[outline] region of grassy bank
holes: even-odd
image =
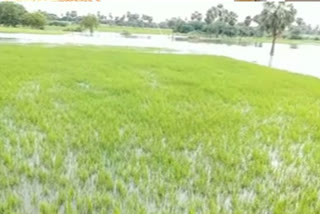
[[[270,43],[272,42],[272,38],[268,37],[219,37],[211,36],[204,34],[175,34],[175,36],[179,39],[194,42],[216,43],[231,44],[244,44],[263,43]],[[297,40],[282,38],[277,38],[276,43],[293,45],[306,44],[318,45],[320,44],[320,40],[314,39],[301,39]]]
[[[303,44],[314,44],[318,45],[320,44],[320,40],[312,39],[298,39],[296,40],[283,38],[279,38],[275,41],[278,43],[285,44],[298,44],[296,45]],[[255,42],[270,43],[272,42],[272,38],[268,37],[264,37],[260,38],[242,38],[245,40]]]
[[[64,27],[52,26],[46,26],[44,30],[36,29],[30,29],[32,28],[24,27],[20,26],[15,28],[11,27],[8,27],[0,26],[0,32],[5,33],[23,33],[44,34],[61,34],[70,33],[70,29],[75,29],[79,26],[77,25],[72,25]],[[118,26],[114,26],[100,25],[97,30],[99,32],[117,32],[121,33],[124,32],[128,32],[132,34],[171,34],[173,30],[169,29],[145,28],[132,27]]]
[[[98,29],[98,31],[103,32],[118,32],[120,33],[125,31],[134,34],[171,34],[173,30],[169,29],[151,28],[144,28],[132,27],[118,26],[114,26],[100,25]]]
[[[47,26],[46,25],[45,30],[38,29],[34,29],[26,27],[18,26],[20,27],[10,27],[0,26],[0,33],[22,33],[39,34],[63,34],[67,32],[64,32],[62,27],[51,26]]]
[[[125,49],[90,47],[63,47],[17,46],[1,45],[0,60],[0,134],[0,213],[109,213],[291,213],[315,213],[320,209],[319,194],[320,182],[319,154],[320,150],[319,115],[320,80],[221,57],[204,56],[160,55]]]

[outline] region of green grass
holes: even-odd
[[[0,26],[0,33],[22,33],[39,34],[63,34],[67,33],[61,30],[63,29],[62,27],[52,26],[47,26],[46,25],[45,30],[37,29],[31,29],[33,28],[18,26],[20,27],[10,27]]]
[[[280,71],[223,57],[180,55],[160,55],[121,48],[60,46],[56,47],[3,45],[0,54],[0,198],[0,213],[206,213],[273,213],[277,214],[316,213],[320,210],[319,192],[320,160],[320,79]]]

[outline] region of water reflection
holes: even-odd
[[[219,55],[224,56],[268,66],[270,62],[269,52],[272,44],[259,42],[253,43],[247,43],[240,39],[236,42],[232,42],[226,43],[222,40],[216,39],[208,41],[204,40],[200,41],[191,41],[182,37],[172,37],[172,35],[122,35],[118,33],[95,33],[92,37],[88,34],[78,33],[74,33],[62,35],[48,35],[22,34],[0,33],[0,43],[20,43],[24,44],[33,43],[38,43],[53,44],[57,45],[62,44],[85,45],[100,45],[134,47],[161,48],[161,53],[165,52],[179,54]],[[320,51],[320,46],[316,45],[303,45],[295,46],[283,44],[276,44],[275,58],[271,59],[273,67],[303,74],[307,74],[320,77],[320,65],[319,61]]]
[[[291,44],[290,47],[292,49],[298,49],[298,45],[296,44]]]
[[[261,42],[255,42],[254,45],[256,47],[262,48],[263,47],[263,43]]]
[[[17,39],[8,37],[8,38],[3,37],[2,39],[0,36],[0,43],[14,42],[17,41],[15,42],[19,41]]]

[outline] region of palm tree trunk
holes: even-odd
[[[273,35],[273,37],[271,49],[270,54],[269,65],[271,68],[273,59],[275,49],[275,45],[277,36],[275,35]]]
[[[273,35],[272,45],[270,53],[271,58],[273,55],[274,57],[275,46],[276,38],[278,37],[274,36]]]

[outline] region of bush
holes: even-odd
[[[53,26],[57,26],[64,27],[68,26],[69,23],[68,22],[60,21],[53,21],[51,22],[47,25]]]
[[[120,34],[125,37],[130,37],[131,35],[131,33],[130,32],[125,30],[126,31],[122,31]]]
[[[188,24],[191,25],[194,30],[197,31],[202,31],[203,27],[204,27],[204,23],[199,21],[193,21]]]
[[[302,34],[300,27],[296,26],[293,27],[292,26],[289,32],[288,38],[291,39],[296,39],[294,40],[302,39],[301,32]]]
[[[63,31],[72,32],[81,32],[84,30],[79,26],[75,27],[68,27],[64,29],[63,30]]]
[[[186,24],[182,24],[178,26],[177,26],[175,30],[173,31],[177,32],[182,33],[187,33],[191,32],[195,30],[192,25]]]

